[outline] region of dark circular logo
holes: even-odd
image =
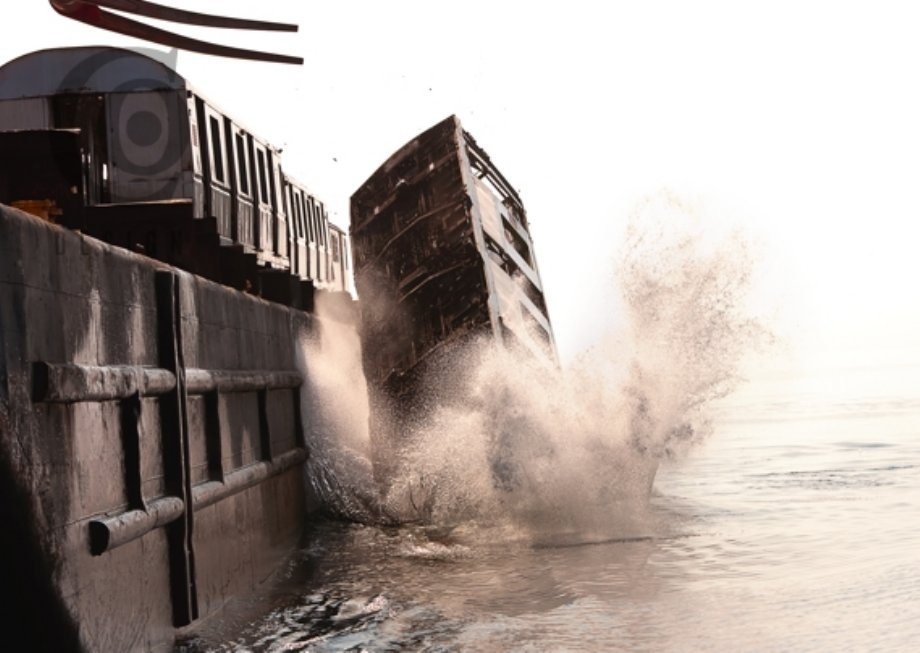
[[[149,147],[158,141],[163,131],[163,125],[157,116],[151,111],[142,110],[136,112],[129,116],[126,125],[126,135],[133,144],[139,147]]]
[[[160,140],[160,136],[163,132],[163,126],[156,114],[151,111],[137,111],[128,118],[127,126],[127,135],[131,142],[140,147],[149,147]]]

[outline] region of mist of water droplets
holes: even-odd
[[[711,433],[711,402],[730,393],[739,380],[736,371],[742,355],[764,337],[762,326],[748,314],[745,301],[752,267],[750,248],[738,233],[713,233],[695,207],[670,194],[660,192],[639,205],[630,220],[618,258],[618,272],[610,285],[610,299],[623,305],[624,319],[600,342],[563,369],[548,368],[530,356],[483,339],[452,351],[449,361],[428,374],[425,418],[398,429],[398,441],[376,448],[368,428],[368,390],[361,371],[359,339],[353,329],[322,319],[318,335],[304,341],[302,363],[311,381],[308,408],[315,417],[310,438],[311,454],[307,475],[313,491],[331,512],[358,521],[444,525],[470,523],[506,527],[522,534],[581,533],[627,536],[638,530],[660,460],[678,456]],[[386,479],[374,474],[374,456],[385,450]]]

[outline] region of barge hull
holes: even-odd
[[[1,551],[7,555],[3,580],[17,606],[4,614],[3,641],[19,633],[30,650],[129,651],[170,651],[179,630],[218,612],[229,599],[250,593],[271,575],[298,544],[309,502],[303,481],[303,464],[308,455],[304,434],[304,375],[296,370],[297,343],[314,332],[314,316],[224,287],[0,204],[0,474],[3,478]]]

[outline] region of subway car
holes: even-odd
[[[347,292],[352,288],[348,234],[330,223],[325,204],[283,169],[279,150],[211,102],[170,67],[135,51],[108,47],[77,47],[45,50],[24,55],[0,67],[0,202],[9,204],[209,278],[280,302],[310,308],[313,291]]]
[[[429,361],[474,336],[485,334],[499,342],[522,348],[551,367],[557,363],[553,334],[524,207],[518,194],[455,116],[451,116],[413,138],[393,154],[364,183],[351,197],[351,232],[357,290],[361,299],[365,372],[369,382],[400,402],[411,404],[419,391],[418,377]]]

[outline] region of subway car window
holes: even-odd
[[[225,182],[223,159],[223,152],[220,135],[220,127],[219,120],[213,116],[209,116],[209,120],[211,141],[212,154],[214,162],[214,170],[213,168],[214,178],[218,181]]]
[[[266,170],[266,161],[264,153],[261,149],[257,150],[258,172],[259,181],[260,199],[262,203],[268,203],[268,190]]]
[[[249,172],[246,158],[244,141],[241,133],[235,133],[235,143],[238,166],[238,176],[241,192],[247,196],[249,193]]]
[[[314,199],[311,196],[308,201],[308,225],[309,239],[311,242],[315,242],[315,225],[314,223],[315,207]]]
[[[298,227],[299,237],[303,238],[305,234],[303,224],[304,210],[303,195],[299,190],[297,194],[298,214]]]

